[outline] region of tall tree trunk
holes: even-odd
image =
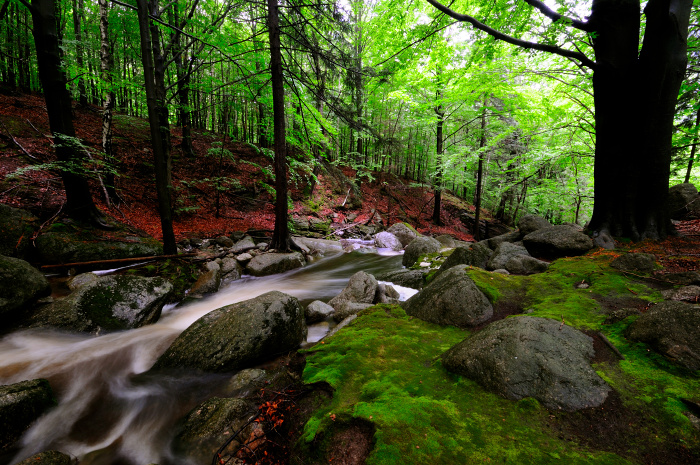
[[[115,104],[115,94],[113,88],[112,74],[114,69],[113,46],[109,36],[109,24],[108,20],[109,8],[109,4],[108,0],[99,0],[100,30],[101,47],[100,49],[101,77],[103,84],[106,88],[104,92],[103,105],[102,149],[105,155],[105,158],[110,168],[105,176],[105,184],[107,195],[106,202],[108,206],[112,202],[117,203],[119,198],[116,192],[114,169],[116,169],[116,160],[113,155],[112,136],[112,115]]]
[[[83,0],[73,0],[72,4],[73,8],[73,22],[76,45],[76,60],[78,67],[78,72],[80,77],[78,77],[78,83],[79,101],[80,105],[84,107],[88,105],[88,100],[86,90],[85,81],[82,76],[84,73],[84,62],[82,36],[81,23],[81,19],[83,8]]]
[[[482,109],[481,122],[480,150],[478,159],[477,178],[475,198],[475,224],[473,234],[476,241],[480,241],[480,216],[482,196],[483,159],[484,159],[483,149],[486,145],[486,114],[488,97],[484,97],[484,105]]]
[[[441,83],[438,75],[438,88],[436,92],[436,99],[438,103],[435,108],[435,112],[437,116],[436,139],[436,169],[434,185],[434,208],[432,216],[432,221],[438,226],[442,226],[441,217],[442,183],[442,168],[443,142],[444,109],[441,103],[442,95]]]
[[[163,62],[160,53],[159,38],[156,27],[150,27],[149,8],[157,11],[157,4],[143,0],[137,0],[138,14],[142,59],[144,69],[145,85],[147,100],[148,115],[154,158],[156,186],[165,254],[173,254],[177,253],[172,220],[171,179],[169,144],[169,128],[168,115],[164,97]],[[158,63],[154,63],[154,55],[160,58]],[[152,37],[151,31],[156,30],[156,35]]]
[[[695,124],[693,141],[691,151],[688,162],[684,183],[689,183],[694,161],[695,156],[697,148],[699,141],[698,132],[700,128],[700,106],[699,106],[696,113],[696,122]]]
[[[645,7],[646,24],[642,49],[639,53],[640,3],[636,0],[623,0],[615,2],[604,0],[594,0],[590,22],[596,32],[593,42],[596,58],[596,66],[593,77],[596,128],[594,212],[589,227],[596,234],[630,237],[634,240],[663,238],[672,230],[666,206],[671,157],[673,120],[678,93],[684,74],[687,61],[687,31],[692,0],[650,0]]]
[[[87,180],[83,174],[76,171],[75,166],[79,166],[83,156],[76,142],[72,116],[71,100],[66,85],[66,77],[61,65],[54,0],[31,0],[31,10],[33,25],[33,34],[36,47],[39,76],[44,93],[51,132],[54,137],[57,157],[60,162],[74,168],[62,169],[60,173],[64,186],[66,195],[65,214],[75,219],[86,221],[101,227],[109,227],[104,220],[104,216],[95,206]]]
[[[284,106],[284,89],[280,40],[279,14],[277,0],[267,0],[268,8],[268,24],[270,44],[271,68],[271,78],[273,97],[274,140],[275,148],[274,170],[276,179],[275,225],[271,247],[281,251],[287,251],[290,247],[290,241],[288,225],[288,194],[286,156],[287,151]]]

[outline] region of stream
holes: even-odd
[[[188,463],[170,453],[170,442],[176,433],[177,421],[200,402],[216,394],[232,375],[203,375],[199,373],[183,373],[177,376],[147,373],[155,361],[184,329],[211,310],[276,290],[296,296],[304,306],[314,300],[328,301],[343,289],[352,275],[361,270],[373,274],[400,269],[402,256],[394,252],[378,253],[346,253],[320,259],[303,268],[278,275],[259,278],[249,277],[223,285],[219,292],[187,305],[165,307],[158,323],[132,330],[94,336],[41,329],[19,331],[0,338],[0,384],[10,384],[25,380],[40,378],[49,379],[59,405],[37,421],[21,440],[21,451],[11,456],[0,456],[0,464],[11,464],[41,451],[55,449],[79,458],[81,464],[173,464]],[[329,321],[309,327],[307,344],[320,340],[329,331]],[[410,289],[398,288],[404,299],[416,292]]]

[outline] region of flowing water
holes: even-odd
[[[79,335],[47,330],[29,330],[12,333],[0,340],[0,384],[9,384],[29,379],[48,378],[58,400],[58,406],[40,419],[22,438],[20,451],[12,456],[0,456],[0,464],[12,463],[38,452],[53,449],[78,457],[81,464],[114,464],[185,463],[169,453],[169,443],[174,434],[177,421],[198,403],[215,394],[230,376],[184,373],[177,375],[149,374],[148,370],[179,334],[197,319],[214,309],[276,290],[295,296],[305,305],[316,299],[328,301],[345,287],[350,276],[360,270],[375,274],[401,268],[401,256],[389,253],[376,254],[354,252],[321,259],[301,269],[278,275],[260,278],[247,277],[224,286],[218,293],[192,303],[164,310],[161,319],[155,324],[132,330],[97,336]],[[326,323],[309,327],[308,342],[315,342],[324,336],[330,326]],[[400,289],[405,299],[412,291]]]

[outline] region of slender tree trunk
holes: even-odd
[[[441,212],[442,188],[442,174],[443,136],[444,114],[445,116],[444,108],[440,102],[442,98],[441,84],[438,77],[438,89],[436,93],[436,100],[439,102],[435,108],[435,112],[437,116],[436,139],[436,168],[434,190],[434,208],[432,216],[432,221],[438,226],[442,226],[440,214]]]
[[[83,0],[73,0],[72,4],[73,8],[73,23],[76,42],[76,60],[78,67],[78,72],[81,77],[78,78],[78,82],[79,102],[81,106],[87,106],[88,102],[86,90],[85,81],[81,75],[84,74],[84,64],[83,49],[81,25],[81,19],[83,8]]]
[[[107,194],[106,203],[109,207],[111,201],[117,203],[119,198],[116,192],[114,169],[116,169],[116,161],[113,154],[112,137],[112,115],[115,103],[115,94],[113,88],[112,74],[114,69],[113,48],[109,35],[109,25],[108,20],[109,8],[109,4],[108,0],[99,0],[101,49],[100,47],[101,69],[101,77],[103,84],[106,88],[104,92],[103,105],[102,149],[107,163],[111,169],[105,174],[105,185]]]
[[[477,176],[475,199],[475,224],[473,234],[476,241],[480,241],[480,215],[482,196],[483,161],[484,157],[483,153],[483,149],[486,145],[486,113],[488,97],[484,97],[484,105],[482,110],[481,121],[480,149],[478,161]]]
[[[288,251],[290,247],[290,240],[288,226],[288,194],[286,156],[287,152],[284,107],[284,90],[280,41],[280,35],[279,14],[277,0],[267,0],[268,6],[268,24],[270,44],[271,68],[271,78],[273,97],[273,111],[275,152],[274,167],[276,188],[275,217],[275,224],[271,247],[281,251]]]
[[[697,148],[699,142],[698,137],[698,132],[700,128],[700,107],[698,107],[696,114],[696,121],[694,131],[694,135],[693,142],[689,159],[686,173],[684,183],[689,183],[694,161],[695,156]]]
[[[153,27],[149,28],[150,22],[148,15],[149,7],[154,8],[153,3],[147,4],[146,0],[137,0],[139,27],[141,42],[141,49],[144,72],[148,114],[154,158],[156,186],[165,254],[173,254],[177,253],[172,220],[171,183],[170,157],[169,150],[169,126],[165,104],[164,95],[159,90],[164,88],[162,61],[156,64],[154,62],[154,51],[156,56],[160,55],[159,50],[159,35],[151,37],[151,31],[158,28]]]

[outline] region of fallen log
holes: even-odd
[[[44,265],[39,268],[42,270],[51,270],[68,268],[89,267],[98,267],[102,265],[112,265],[124,263],[131,263],[141,261],[164,260],[162,259],[179,258],[190,257],[198,255],[197,253],[184,253],[186,254],[162,255],[154,256],[134,257],[118,259],[114,259],[91,261]]]

